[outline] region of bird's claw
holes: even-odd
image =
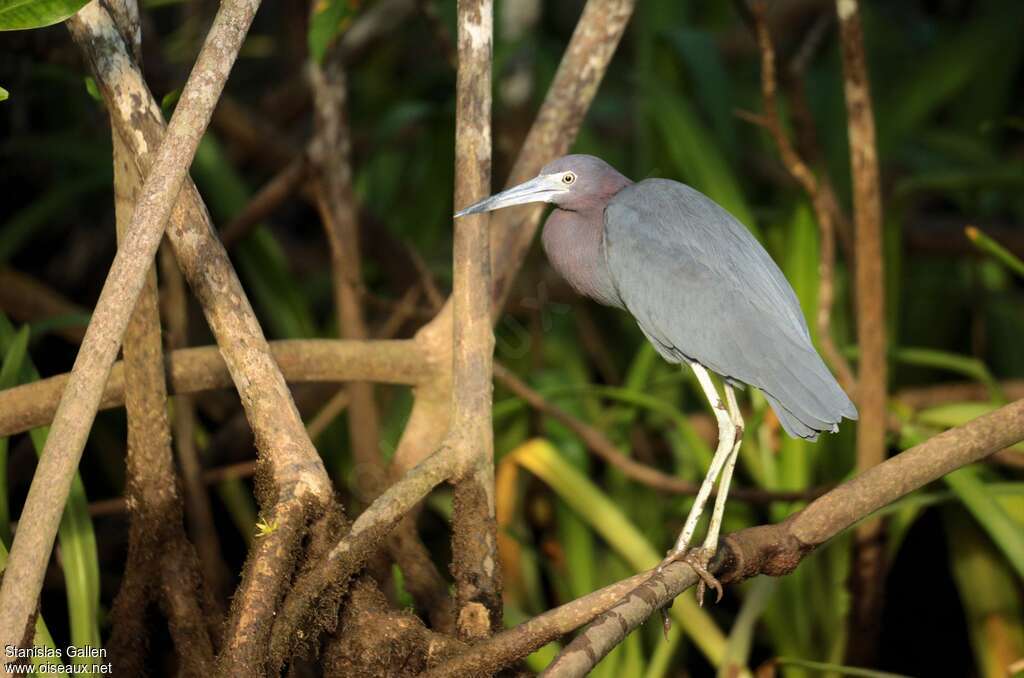
[[[681,561],[689,565],[699,577],[696,594],[699,605],[703,606],[705,592],[709,588],[714,589],[716,593],[716,604],[721,601],[723,594],[723,588],[720,582],[706,569],[714,554],[704,547],[687,549],[683,551],[670,552],[667,558],[662,561],[658,568],[659,573],[666,566],[672,562]]]

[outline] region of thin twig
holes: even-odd
[[[313,97],[316,130],[314,139],[315,153],[311,153],[315,171],[313,184],[316,203],[329,244],[332,282],[339,331],[342,338],[360,340],[368,337],[360,290],[363,284],[357,211],[352,182],[350,133],[347,118],[347,76],[336,52],[329,51],[322,66],[312,59],[309,64],[310,81]],[[372,385],[368,382],[352,382],[346,386],[349,398],[348,429],[353,456],[361,474],[374,484],[384,482],[384,466],[379,454],[379,418]]]
[[[825,358],[835,371],[839,382],[847,392],[853,393],[856,385],[849,363],[836,346],[831,333],[831,313],[834,300],[835,230],[833,203],[834,197],[827,177],[820,181],[796,151],[781,123],[778,112],[775,55],[766,18],[767,9],[764,2],[759,0],[750,7],[761,58],[761,84],[764,112],[755,122],[765,127],[777,145],[782,161],[791,175],[802,187],[811,201],[819,227],[820,241],[819,266],[819,284],[816,323],[817,335]]]
[[[84,317],[88,315],[88,310],[70,301],[45,284],[29,275],[9,268],[0,268],[0,310],[17,321],[33,323],[50,318],[75,315]],[[85,329],[84,325],[63,325],[53,331],[74,344],[80,344],[84,337]]]
[[[308,172],[307,158],[300,156],[289,163],[262,186],[243,208],[221,231],[221,239],[225,247],[229,249],[248,234],[252,228],[265,219],[287,200],[299,189]]]
[[[603,433],[549,402],[539,393],[531,388],[503,365],[496,363],[494,367],[495,379],[532,407],[558,421],[578,436],[587,448],[606,462],[620,470],[628,477],[660,491],[686,495],[696,495],[698,485],[670,475],[635,460],[619,451]],[[827,492],[829,487],[816,487],[798,491],[776,491],[737,487],[730,490],[730,497],[755,504],[776,502],[805,501],[813,499]]]

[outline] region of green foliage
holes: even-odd
[[[308,35],[308,46],[310,54],[317,61],[321,63],[328,48],[344,31],[350,24],[359,4],[359,0],[315,0],[311,17]]]
[[[96,82],[91,76],[87,76],[84,80],[85,87],[88,94],[93,100],[102,103],[103,99],[102,95],[99,90]]]
[[[966,233],[969,240],[980,250],[987,253],[997,260],[1018,276],[1024,277],[1024,263],[1011,252],[998,242],[975,227],[967,227]]]
[[[74,477],[64,512],[59,526],[57,543],[59,548],[67,593],[67,602],[71,641],[79,647],[101,647],[99,623],[100,619],[100,597],[99,564],[92,521],[88,509],[88,501],[80,474],[76,473]],[[4,354],[3,366],[0,370],[0,379],[15,379],[17,384],[39,380],[39,375],[27,354],[28,327],[24,326],[16,332],[4,315],[0,313],[0,353]],[[0,508],[0,529],[9,534],[9,523],[6,476],[0,472]],[[49,427],[41,427],[28,432],[37,455],[43,452]],[[6,455],[7,439],[3,439],[3,445],[0,449],[0,464],[6,469]],[[93,660],[86,657],[75,657],[73,664],[91,667]],[[49,635],[44,625],[41,630],[45,634],[36,641],[45,642]],[[7,541],[0,538],[0,545]]]
[[[8,99],[9,97],[9,93],[5,88],[1,87],[0,88],[0,101],[4,101]]]
[[[44,27],[61,22],[76,13],[86,4],[89,0],[0,0],[0,31],[20,30]]]
[[[944,480],[962,501],[964,506],[978,522],[996,545],[1000,548],[1007,561],[1016,572],[1018,577],[1024,581],[1024,531],[1020,520],[1014,520],[998,501],[988,491],[978,468],[973,467],[965,467],[945,476]]]

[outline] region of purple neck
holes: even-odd
[[[546,253],[552,265],[578,292],[603,304],[621,308],[622,304],[616,291],[605,259],[603,239],[604,203],[599,207],[590,205],[579,211],[555,209],[545,223],[542,235],[542,242]]]

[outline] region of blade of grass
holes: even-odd
[[[99,567],[95,536],[91,519],[88,512],[88,502],[80,474],[76,473],[71,488],[58,531],[57,545],[65,579],[72,644],[81,647],[100,648],[99,616],[100,602]],[[28,383],[39,379],[39,375],[29,356],[25,353],[18,383]],[[41,455],[48,433],[48,427],[41,427],[31,431],[30,436],[37,455]],[[87,657],[76,657],[73,664],[92,667],[95,659]],[[5,316],[0,315],[0,324],[5,325],[4,335],[11,336],[11,327]],[[30,333],[28,327],[22,327],[21,332]]]
[[[648,663],[647,670],[642,678],[662,678],[669,675],[672,660],[679,648],[683,635],[678,626],[674,625],[670,628],[667,639],[658,643]]]
[[[10,388],[17,385],[27,351],[29,335],[28,326],[23,326],[5,346],[3,363],[0,367],[0,390]],[[7,492],[8,484],[7,480],[8,438],[0,438],[0,544],[7,546],[11,543],[10,518],[10,507]]]
[[[43,664],[52,665],[61,665],[62,661],[42,614],[36,615],[35,632],[33,640],[33,647],[42,649],[41,656],[33,656],[33,663],[36,668]],[[9,552],[4,544],[0,542],[0,574],[5,570]]]
[[[770,577],[758,577],[746,589],[746,596],[728,637],[726,655],[725,659],[718,669],[718,678],[730,678],[748,662],[756,625],[777,587],[778,580]]]
[[[967,226],[965,230],[965,234],[974,246],[981,251],[991,256],[1018,276],[1024,278],[1024,263],[1011,252],[997,241],[973,226]]]
[[[981,476],[981,470],[976,466],[967,466],[943,477],[944,481],[956,494],[970,513],[998,547],[1020,578],[1024,581],[1024,533],[1002,505],[993,497]]]
[[[633,524],[603,492],[562,458],[551,444],[544,440],[536,439],[526,443],[513,452],[518,463],[545,482],[570,506],[620,555],[637,571],[653,568],[661,561],[659,555]],[[672,610],[673,617],[714,665],[719,666],[725,655],[725,637],[708,614],[696,604],[691,591],[675,600]]]
[[[1018,584],[1012,571],[987,539],[983,537],[963,512],[951,509],[943,512],[953,574],[964,610],[969,635],[980,677],[997,678],[1009,675],[1007,667],[1024,655],[1024,606],[1017,591]]]
[[[829,672],[841,675],[865,678],[912,678],[905,675],[862,668],[800,659],[789,657],[779,657],[772,661],[777,665],[788,666],[793,666],[810,669],[819,672]]]

